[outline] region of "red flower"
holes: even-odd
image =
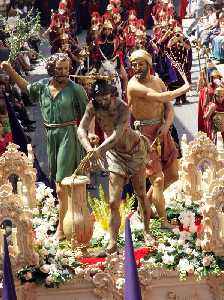
[[[196,230],[197,234],[200,234],[203,230],[203,224],[201,223],[197,225],[196,226]]]
[[[32,239],[34,239],[35,241],[36,237],[36,233],[33,229],[32,232]]]
[[[131,212],[128,213],[128,219],[130,220],[133,214],[132,210]]]

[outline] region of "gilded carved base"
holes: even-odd
[[[224,275],[217,278],[212,278],[200,281],[196,281],[194,277],[190,277],[185,281],[180,281],[175,271],[156,270],[152,271],[140,271],[140,276],[142,291],[142,299],[145,300],[224,300]],[[80,278],[61,286],[60,288],[50,289],[42,288],[32,284],[26,284],[25,286],[17,285],[17,294],[18,300],[65,300],[123,300],[123,293],[115,288],[115,280],[113,280],[113,276],[108,277],[107,273],[102,272],[95,275],[92,279],[88,278]]]

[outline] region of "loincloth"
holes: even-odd
[[[140,134],[139,135],[139,139],[138,141],[128,153],[126,152],[122,152],[115,150],[112,149],[106,152],[106,158],[108,166],[108,170],[113,173],[115,173],[127,178],[132,177],[132,176],[137,174],[139,170],[146,166],[147,159],[149,150],[149,144],[146,138]]]
[[[169,132],[167,135],[160,136],[161,154],[160,156],[159,154],[156,147],[152,147],[149,152],[148,161],[146,165],[146,174],[147,176],[151,176],[157,173],[162,171],[167,168],[177,159],[178,155],[178,151],[176,147],[175,143]],[[157,137],[157,132],[159,128],[160,128],[162,124],[160,123],[161,124],[148,125],[144,125],[140,126],[140,130],[142,134],[148,138],[150,145],[154,142],[156,137]]]

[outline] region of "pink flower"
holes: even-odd
[[[32,273],[31,272],[27,272],[24,277],[25,277],[25,278],[27,281],[31,279],[32,279]]]
[[[190,264],[187,269],[187,271],[189,274],[193,274],[194,272],[194,266]]]
[[[51,276],[47,276],[45,280],[46,285],[50,285],[53,281],[53,278]]]
[[[212,256],[205,256],[202,261],[203,266],[206,266],[204,267],[210,266],[211,262],[212,264],[213,258]]]
[[[48,273],[50,269],[50,266],[46,264],[45,264],[40,267],[40,271],[44,273]]]

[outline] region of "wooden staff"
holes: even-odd
[[[86,80],[90,80],[94,81],[98,79],[101,80],[105,80],[109,81],[112,80],[114,76],[103,75],[99,74],[94,74],[90,75],[70,75],[70,77],[76,78],[84,81]]]

